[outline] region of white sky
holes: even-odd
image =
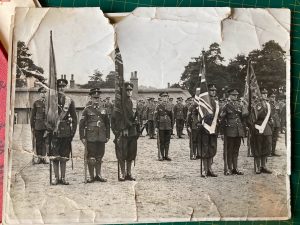
[[[118,42],[124,62],[125,78],[129,79],[130,71],[138,70],[139,85],[151,86],[159,88],[166,87],[168,82],[174,83],[179,81],[181,74],[191,58],[199,56],[203,48],[207,49],[212,42],[220,43],[222,54],[227,61],[240,53],[248,54],[251,50],[261,48],[262,44],[271,39],[275,40],[289,53],[290,12],[286,9],[234,9],[233,18],[220,22],[230,14],[230,8],[139,8],[119,23],[116,29]],[[42,66],[45,70],[45,74],[48,74],[49,54],[49,32],[53,29],[53,40],[58,74],[67,74],[67,79],[73,73],[75,77],[76,83],[86,83],[94,69],[98,68],[105,74],[114,69],[114,64],[110,56],[114,47],[114,33],[113,28],[98,8],[72,9],[57,9],[33,9],[29,10],[19,9],[15,34],[17,40],[22,40],[28,43],[30,50],[37,65]]]

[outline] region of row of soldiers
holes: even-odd
[[[150,138],[154,138],[154,134],[157,133],[158,159],[161,161],[165,160],[170,161],[169,153],[171,136],[175,122],[178,137],[182,137],[185,124],[190,138],[191,159],[200,158],[204,169],[202,176],[217,176],[212,169],[213,160],[217,150],[217,138],[220,133],[224,135],[224,175],[235,174],[240,175],[244,174],[238,170],[238,156],[242,138],[246,136],[246,132],[248,127],[248,134],[251,138],[252,153],[254,157],[256,173],[272,173],[266,166],[267,157],[271,154],[276,155],[275,150],[280,125],[285,127],[285,121],[277,121],[285,111],[284,102],[277,104],[272,94],[269,101],[267,90],[262,90],[262,98],[253,103],[250,112],[245,101],[238,101],[238,89],[229,89],[227,101],[219,102],[216,98],[217,88],[212,84],[208,86],[212,110],[212,114],[204,114],[199,108],[196,96],[187,100],[184,106],[182,98],[178,98],[177,104],[173,106],[170,102],[168,92],[160,92],[160,102],[155,106],[153,99],[149,99],[149,103],[145,109],[149,134]],[[83,111],[79,124],[79,130],[80,138],[85,148],[84,158],[91,178],[86,182],[107,182],[101,175],[102,158],[105,152],[105,144],[110,140],[110,128],[116,136],[114,140],[118,162],[118,181],[135,180],[131,173],[131,169],[137,153],[137,141],[142,131],[141,120],[141,108],[131,99],[132,95],[133,84],[125,82],[126,92],[126,99],[123,111],[119,113],[112,109],[109,113],[108,104],[101,104],[100,100],[101,92],[99,88],[91,89],[89,93],[91,99]],[[72,147],[71,143],[75,134],[77,126],[77,119],[74,100],[64,94],[64,90],[67,85],[67,80],[61,79],[57,81],[58,87],[58,121],[56,130],[49,130],[46,123],[45,100],[47,90],[43,87],[39,89],[41,98],[34,103],[31,118],[31,125],[36,141],[36,151],[40,163],[46,163],[46,143],[48,139],[48,155],[53,163],[55,179],[53,184],[68,184],[65,178],[66,163],[69,159],[72,152]],[[126,114],[126,124],[124,121],[123,114]],[[215,127],[212,131],[206,127]]]

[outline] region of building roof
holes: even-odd
[[[30,88],[32,89],[24,88],[16,88],[14,107],[20,109],[31,108],[33,104],[39,97],[38,88]],[[137,100],[141,99],[145,99],[148,97],[152,97],[156,99],[158,98],[160,92],[167,91],[171,97],[175,99],[178,97],[182,97],[185,99],[191,96],[188,91],[178,88],[170,88],[166,89],[142,89],[138,90]],[[84,108],[89,100],[90,96],[89,95],[89,89],[66,89],[65,94],[74,100],[76,108]],[[115,89],[101,89],[102,93],[100,98],[105,99],[107,96],[114,100],[115,94]]]

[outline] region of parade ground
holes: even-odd
[[[10,193],[6,193],[6,199],[9,199],[9,212],[5,219],[10,222],[35,224],[40,223],[122,223],[145,222],[174,221],[220,220],[229,219],[233,220],[260,219],[268,218],[275,219],[284,219],[288,215],[289,199],[286,193],[289,186],[289,178],[286,174],[287,159],[284,134],[280,134],[276,152],[282,156],[268,158],[268,167],[272,170],[273,174],[254,174],[254,165],[252,157],[247,157],[247,141],[242,142],[239,159],[239,168],[245,175],[239,175],[223,176],[223,140],[218,137],[218,149],[213,165],[213,170],[219,177],[200,178],[200,160],[190,160],[189,151],[189,142],[187,134],[181,140],[175,136],[171,141],[169,155],[173,161],[157,161],[157,139],[151,139],[147,136],[139,138],[137,158],[133,172],[136,181],[118,182],[117,166],[112,133],[110,140],[107,144],[102,166],[102,176],[108,179],[106,183],[97,182],[89,184],[84,184],[84,167],[83,158],[84,146],[80,141],[77,133],[72,143],[73,151],[73,171],[71,161],[67,161],[67,169],[66,178],[70,185],[49,186],[49,164],[32,165],[32,159],[31,134],[29,125],[18,125],[14,126]]]

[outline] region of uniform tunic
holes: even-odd
[[[192,157],[194,155],[200,156],[201,154],[201,134],[202,124],[201,118],[198,111],[197,106],[196,104],[192,104],[190,110],[190,112],[187,117],[187,128],[190,128],[191,132],[191,144],[192,150],[193,151],[189,152],[194,154],[189,156]]]
[[[146,112],[148,127],[148,129],[149,135],[153,137],[154,135],[155,130],[154,123],[154,116],[156,105],[154,103],[150,103],[147,105]]]
[[[61,157],[69,159],[68,158],[70,157],[71,147],[71,142],[75,134],[77,127],[77,117],[76,113],[75,104],[73,100],[61,93],[59,93],[58,96],[58,111],[59,117],[61,117],[58,126],[57,132],[53,134],[51,138],[51,142],[50,155],[53,156]]]
[[[41,156],[45,156],[46,155],[46,151],[45,140],[44,136],[46,129],[46,121],[45,104],[45,100],[41,99],[38,100],[34,102],[31,114],[30,123],[31,123],[31,127],[34,131],[36,146],[36,154]]]
[[[112,116],[112,129],[115,135],[115,139],[114,141],[116,145],[116,156],[118,160],[126,161],[130,161],[135,160],[137,153],[137,140],[139,136],[139,130],[138,117],[137,112],[133,112],[133,103],[131,99],[127,97],[125,103],[124,109],[127,119],[123,124],[123,119],[125,115],[119,113],[115,111]]]
[[[79,125],[79,129],[80,139],[87,139],[87,157],[89,158],[93,157],[94,158],[102,158],[104,154],[105,150],[105,145],[106,141],[110,136],[110,124],[108,115],[104,108],[98,106],[94,106],[90,105],[83,110],[81,119]]]
[[[177,131],[182,131],[184,127],[184,122],[186,118],[185,115],[184,109],[184,105],[182,103],[178,103],[174,106],[173,110],[174,114],[174,117],[176,121],[176,127]]]

